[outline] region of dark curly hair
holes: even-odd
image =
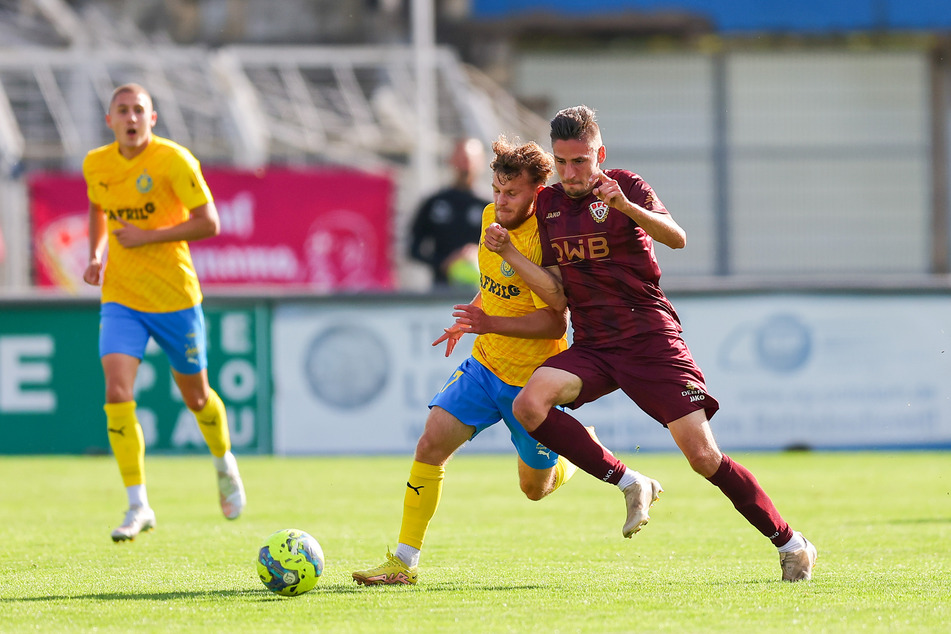
[[[533,184],[545,185],[554,171],[554,162],[551,155],[534,142],[520,144],[516,141],[510,141],[504,136],[500,136],[492,145],[492,149],[495,154],[495,158],[490,165],[491,169],[498,174],[503,182],[516,178],[524,172]]]

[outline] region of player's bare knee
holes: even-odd
[[[187,394],[183,393],[182,395],[185,405],[191,410],[197,412],[203,410],[208,401],[208,394]]]
[[[535,401],[530,397],[526,397],[523,390],[515,399],[513,403],[513,413],[518,421],[522,424],[525,429],[531,432],[541,424],[547,415],[547,409],[542,407],[541,404]]]
[[[706,450],[686,455],[692,469],[701,476],[708,478],[716,472],[719,467],[722,456],[719,452]]]
[[[436,441],[429,435],[425,433],[420,437],[417,443],[414,459],[419,462],[426,464],[437,465],[445,464],[451,456],[453,452],[447,452],[446,448],[441,443]]]
[[[424,433],[418,440],[415,453],[414,459],[421,462],[428,463],[432,453],[432,449],[433,445],[428,436]]]
[[[528,482],[523,481],[520,483],[522,491],[529,500],[534,501],[538,501],[544,498],[550,491],[548,486],[545,485],[548,483]]]
[[[107,385],[106,390],[106,403],[120,403],[129,402],[134,400],[134,393],[133,388],[115,385]]]

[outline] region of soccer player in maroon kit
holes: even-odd
[[[661,272],[654,254],[654,241],[675,249],[685,247],[686,236],[647,183],[636,174],[622,169],[600,170],[606,154],[594,111],[583,105],[559,111],[551,122],[551,143],[560,182],[539,192],[536,205],[543,256],[541,268],[514,250],[504,229],[493,225],[485,231],[485,247],[499,253],[546,303],[556,309],[568,305],[574,334],[570,349],[548,359],[536,370],[513,404],[514,414],[534,439],[560,454],[590,474],[623,490],[629,512],[622,533],[628,538],[649,521],[648,510],[662,490],[658,482],[632,470],[592,439],[580,422],[554,405],[576,408],[620,388],[645,412],[666,427],[694,470],[722,490],[738,511],[779,549],[783,581],[810,580],[818,550],[785,522],[751,472],[719,450],[708,421],[720,406],[706,391],[704,378],[682,338],[679,317],[659,286]]]

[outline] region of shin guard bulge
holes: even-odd
[[[717,487],[728,497],[735,507],[752,525],[778,547],[784,545],[792,538],[793,532],[783,519],[771,500],[750,471],[724,454],[718,470],[708,480]]]
[[[226,409],[218,394],[212,389],[205,405],[201,410],[192,410],[202,434],[212,455],[220,458],[231,449],[230,434]]]
[[[118,464],[121,476],[126,487],[145,484],[144,465],[145,444],[143,433],[135,412],[136,404],[134,400],[120,403],[108,403],[104,405],[107,421],[108,438],[114,455]]]
[[[399,542],[421,550],[428,526],[437,509],[440,500],[445,471],[443,466],[431,465],[414,461],[411,468],[410,475],[404,497],[403,515],[399,538]]]

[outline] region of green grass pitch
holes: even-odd
[[[622,455],[631,466],[660,480],[665,489],[647,527],[628,541],[620,536],[625,510],[621,492],[580,472],[563,488],[541,502],[529,502],[518,490],[515,457],[462,453],[450,463],[439,509],[428,534],[417,587],[357,587],[349,572],[379,563],[396,542],[410,457],[239,458],[250,502],[243,517],[231,523],[221,517],[209,458],[147,456],[150,501],[158,516],[156,530],[126,544],[112,544],[108,532],[122,520],[125,499],[112,457],[0,457],[0,632],[232,632],[259,631],[384,632],[928,632],[947,631],[951,618],[951,457],[946,453],[736,453],[732,456],[753,470],[788,521],[818,546],[819,558],[812,582],[781,584],[776,550],[735,512],[719,491],[691,471],[680,454]],[[315,591],[293,599],[273,595],[260,584],[254,565],[256,550],[270,532],[291,527],[308,531],[320,541],[326,556],[326,569]]]

